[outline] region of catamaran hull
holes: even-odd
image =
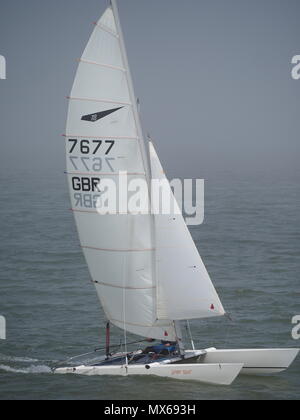
[[[54,373],[59,374],[74,374],[92,376],[96,375],[101,376],[133,376],[137,375],[148,376],[156,376],[181,380],[187,380],[198,381],[206,384],[223,385],[230,385],[234,381],[241,371],[244,365],[240,363],[228,364],[187,364],[165,365],[156,363],[150,365],[116,366],[81,366],[74,368],[60,368],[55,370]]]
[[[208,364],[215,363],[241,363],[244,365],[241,371],[241,375],[266,375],[279,373],[289,368],[299,353],[299,349],[247,349],[227,350],[207,349],[205,354],[199,360],[200,363]]]

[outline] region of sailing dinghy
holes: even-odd
[[[184,380],[196,380],[204,383],[230,385],[240,373],[274,373],[286,369],[298,355],[298,349],[242,350],[185,350],[179,321],[224,316],[225,312],[180,211],[177,215],[130,214],[126,211],[115,214],[98,214],[97,203],[101,196],[100,181],[114,181],[119,193],[124,173],[129,180],[144,180],[149,186],[152,179],[167,181],[153,143],[146,144],[144,140],[117,8],[116,0],[112,0],[110,5],[97,23],[80,61],[70,98],[66,135],[67,171],[72,207],[83,251],[102,306],[110,323],[124,331],[123,351],[112,355],[109,346],[109,325],[107,329],[106,355],[95,363],[55,368],[54,372],[61,374],[71,373],[87,375],[153,375]],[[144,352],[140,350],[131,353],[127,351],[126,336],[127,332],[152,339],[176,343],[175,349],[168,353]]]

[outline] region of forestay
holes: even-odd
[[[129,180],[142,177],[149,180],[149,170],[128,64],[116,10],[109,7],[96,25],[92,35],[80,61],[70,98],[66,135],[67,169],[72,205],[81,243],[90,272],[106,315],[111,322],[117,326],[138,335],[160,339],[168,338],[172,340],[176,338],[173,324],[170,320],[157,321],[155,269],[153,269],[155,256],[155,246],[153,238],[153,217],[149,215],[99,215],[96,210],[96,203],[101,194],[98,190],[99,181],[107,179],[117,181],[120,171],[127,171]]]

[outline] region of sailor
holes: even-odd
[[[160,344],[154,345],[146,348],[143,352],[143,354],[153,353],[163,355],[168,355],[174,353],[176,350],[177,342],[165,341],[162,340]],[[150,340],[153,341],[155,340]]]

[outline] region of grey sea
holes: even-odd
[[[300,359],[285,373],[272,377],[239,377],[231,387],[218,387],[151,377],[146,378],[86,377],[52,375],[51,368],[59,361],[105,345],[105,318],[96,296],[79,244],[72,214],[68,211],[69,203],[66,181],[63,173],[55,172],[49,176],[41,170],[39,175],[25,172],[17,176],[6,172],[1,174],[0,187],[1,194],[0,217],[1,231],[0,252],[0,315],[5,316],[7,323],[7,340],[0,340],[0,399],[41,399],[146,400],[261,399],[298,399],[300,395]],[[248,179],[241,179],[224,174],[206,180],[205,221],[203,225],[191,228],[191,232],[225,307],[232,317],[232,321],[221,319],[192,321],[191,326],[197,348],[215,347],[228,348],[298,347],[300,343],[292,338],[292,318],[300,312],[299,300],[300,248],[300,177],[295,175],[274,178],[259,174]],[[112,329],[112,341],[117,344],[122,336],[120,331]]]

